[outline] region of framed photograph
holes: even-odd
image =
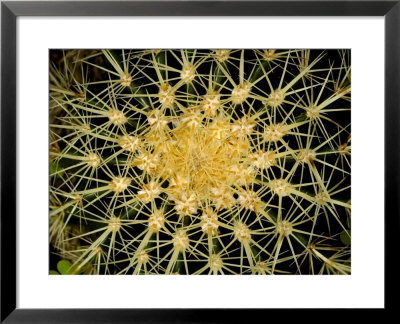
[[[360,311],[375,309],[370,318],[386,316],[395,308],[395,291],[399,287],[395,267],[399,231],[398,200],[400,5],[398,1],[129,1],[119,2],[3,1],[1,7],[1,322],[9,323],[32,322],[70,323],[105,322],[234,322],[245,315],[258,320],[273,315],[297,318],[300,312],[318,309],[339,319],[345,310]]]

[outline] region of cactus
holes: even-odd
[[[351,70],[349,50],[204,50],[187,49],[177,50],[50,50],[50,240],[54,262],[64,259],[76,273],[97,274],[351,274],[350,231],[350,154],[351,147],[350,124]]]

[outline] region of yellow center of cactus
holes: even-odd
[[[251,144],[247,137],[238,138],[230,129],[233,124],[221,117],[209,122],[202,121],[203,117],[192,112],[184,113],[175,119],[176,127],[172,129],[164,128],[159,130],[159,136],[165,139],[160,143],[155,145],[152,151],[140,152],[133,164],[151,175],[156,175],[169,182],[166,192],[175,203],[176,209],[180,214],[196,214],[198,204],[208,199],[212,201],[215,195],[219,199],[226,199],[226,193],[231,187],[240,183],[248,183],[255,179],[254,170],[244,163],[251,149]]]

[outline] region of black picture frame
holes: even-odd
[[[0,323],[138,323],[161,322],[169,323],[234,322],[268,321],[272,317],[280,317],[284,313],[284,322],[298,318],[302,314],[307,321],[345,320],[343,316],[362,312],[371,320],[382,320],[397,308],[398,302],[399,275],[396,266],[398,255],[400,225],[399,210],[400,204],[399,185],[400,177],[399,166],[400,144],[399,138],[400,112],[400,0],[388,1],[263,1],[182,1],[29,1],[2,1],[1,6],[1,209],[1,249],[0,256],[1,286],[0,304],[1,308]],[[323,313],[310,317],[309,309],[293,309],[289,312],[281,309],[97,309],[16,309],[16,241],[17,237],[16,228],[17,189],[16,184],[16,136],[17,132],[16,113],[16,69],[17,41],[16,19],[20,16],[380,16],[385,18],[385,194],[385,309],[375,309],[373,313],[368,309],[323,309]]]

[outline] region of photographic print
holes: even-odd
[[[53,49],[49,51],[49,242],[50,274],[88,275],[349,275],[351,271],[351,52],[347,49]]]

